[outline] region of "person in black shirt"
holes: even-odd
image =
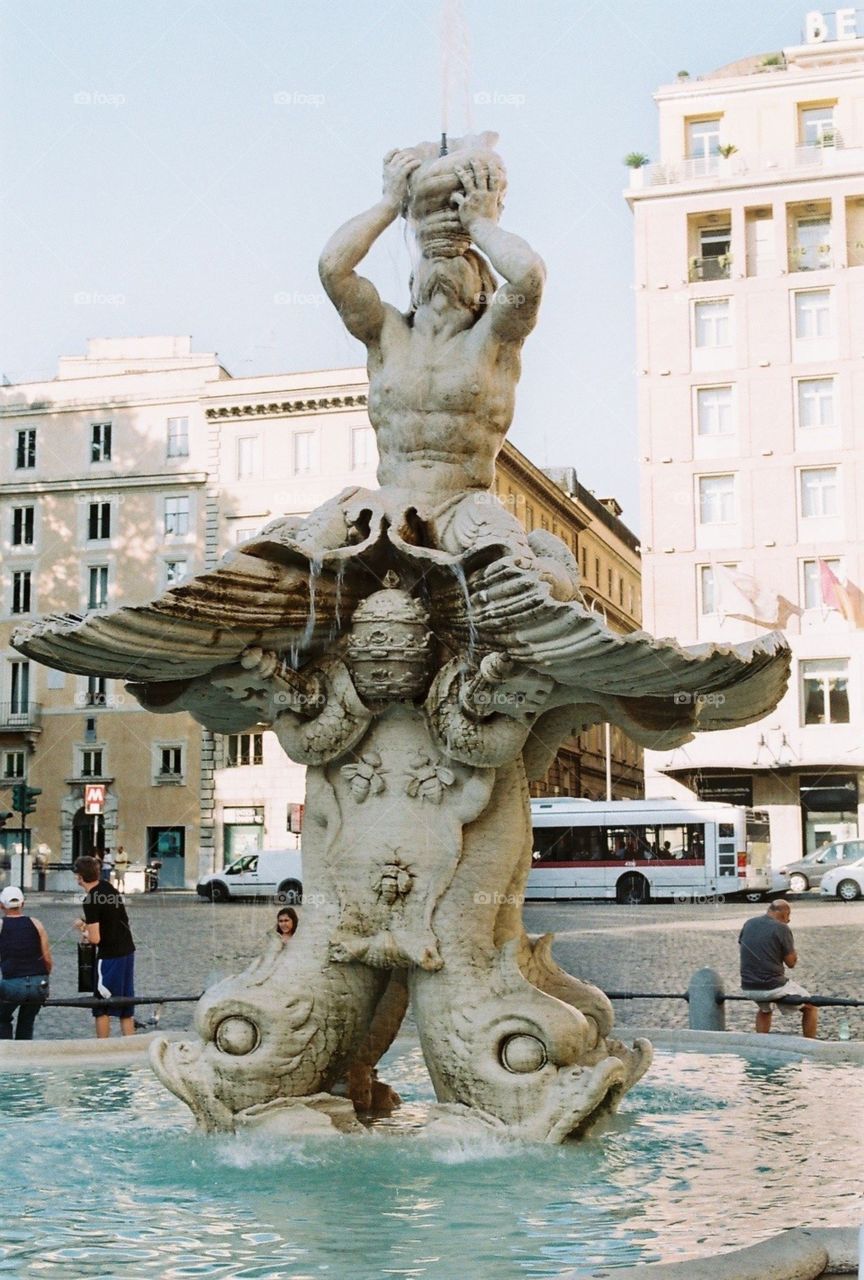
[[[94,996],[134,996],[134,943],[122,894],[107,880],[102,879],[99,859],[84,856],[76,861],[74,868],[79,885],[85,890],[82,906],[84,919],[75,922],[83,939],[97,945],[94,978]],[[134,1035],[134,1005],[109,1006],[93,1008],[97,1038],[107,1038],[110,1033],[110,1016],[119,1018],[122,1035]]]
[[[46,931],[38,919],[23,916],[24,894],[18,886],[9,886],[0,893],[0,910],[3,918],[0,924],[0,1040],[13,1038],[13,1017],[17,1008],[17,1020],[14,1030],[15,1040],[32,1040],[35,1019],[48,994],[48,977],[52,968],[52,957]]]

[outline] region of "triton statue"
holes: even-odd
[[[289,756],[307,766],[303,920],[291,947],[272,946],[244,972],[209,989],[196,1009],[197,1040],[155,1044],[152,1061],[159,1076],[211,1131],[262,1125],[288,1130],[357,1128],[355,1114],[385,1111],[399,1101],[375,1071],[411,1003],[439,1103],[432,1125],[475,1124],[534,1140],[561,1142],[614,1103],[646,1071],[652,1050],[643,1040],[628,1048],[612,1036],[612,1008],[602,992],[557,968],[549,938],[529,939],[520,910],[532,854],[528,779],[543,776],[564,738],[608,720],[650,748],[681,744],[695,731],[747,724],[774,708],[788,680],[788,651],[778,634],[744,646],[686,648],[644,634],[612,634],[583,604],[575,558],[548,532],[527,532],[491,493],[496,456],[512,419],[521,345],[536,322],[544,278],[543,262],[523,240],[498,226],[506,177],[491,134],[457,140],[443,157],[432,143],[390,153],[384,161],[384,198],[335,233],[320,259],[321,277],[347,328],[368,347],[369,413],[380,451],[379,490],[348,489],[305,519],[279,519],[208,571],[147,604],[81,618],[49,618],[19,632],[16,647],[49,666],[125,679],[138,700],[154,713],[187,710],[205,726],[226,734],[270,727]],[[408,315],[390,307],[355,269],[380,234],[401,215],[409,219],[418,250]]]

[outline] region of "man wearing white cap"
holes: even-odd
[[[0,926],[0,1039],[13,1039],[13,1019],[17,1008],[17,1021],[14,1028],[14,1039],[32,1041],[35,1019],[48,995],[48,977],[53,965],[50,947],[45,929],[39,920],[23,916],[24,895],[18,886],[9,886],[0,893],[0,908],[2,915]]]

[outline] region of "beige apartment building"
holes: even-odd
[[[270,732],[213,736],[185,714],[158,716],[141,710],[119,681],[65,675],[23,658],[9,643],[14,628],[41,614],[87,612],[144,602],[185,578],[215,566],[224,553],[279,515],[304,514],[349,485],[376,487],[377,447],[366,413],[366,372],[358,368],[233,379],[213,353],[195,353],[188,338],[92,339],[84,357],[62,357],[56,379],[0,388],[5,445],[0,454],[0,662],[0,805],[11,809],[11,787],[20,780],[43,789],[28,823],[30,849],[43,862],[66,865],[92,847],[125,848],[140,866],[148,856],[162,861],[161,884],[186,886],[248,848],[292,846],[304,793],[305,770],[287,760]],[[566,470],[554,481],[507,444],[499,466],[498,491],[529,527],[546,528],[563,538],[582,562],[586,599],[619,630],[632,630],[640,621],[639,555],[635,539],[618,518],[614,499],[601,504]],[[568,745],[543,784],[552,793],[605,794],[605,741],[596,732]],[[615,795],[637,794],[642,785],[639,750],[616,731],[609,744]],[[17,815],[0,834],[0,853],[15,857],[20,846]],[[105,791],[101,813],[87,813],[86,790],[95,786]],[[53,872],[48,884],[69,884],[68,873]]]
[[[644,616],[647,630],[687,642],[744,642],[782,628],[794,653],[789,692],[772,715],[742,730],[702,735],[679,751],[646,752],[647,794],[697,794],[755,804],[770,811],[775,865],[830,840],[864,831],[861,782],[864,771],[864,402],[864,22],[858,35],[853,10],[807,16],[807,43],[742,60],[698,79],[683,78],[658,90],[660,161],[633,171],[628,198],[634,216],[643,523]]]

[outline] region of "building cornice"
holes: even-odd
[[[165,473],[155,475],[114,477],[97,477],[62,480],[22,481],[0,484],[0,496],[18,496],[68,492],[114,491],[120,489],[163,489],[188,486],[203,485],[207,482],[207,472],[189,472]]]
[[[367,404],[367,396],[364,392],[356,394],[320,396],[300,398],[291,400],[259,402],[215,407],[209,407],[204,411],[208,419],[226,419],[263,418],[312,413],[316,414],[351,411],[365,408]]]

